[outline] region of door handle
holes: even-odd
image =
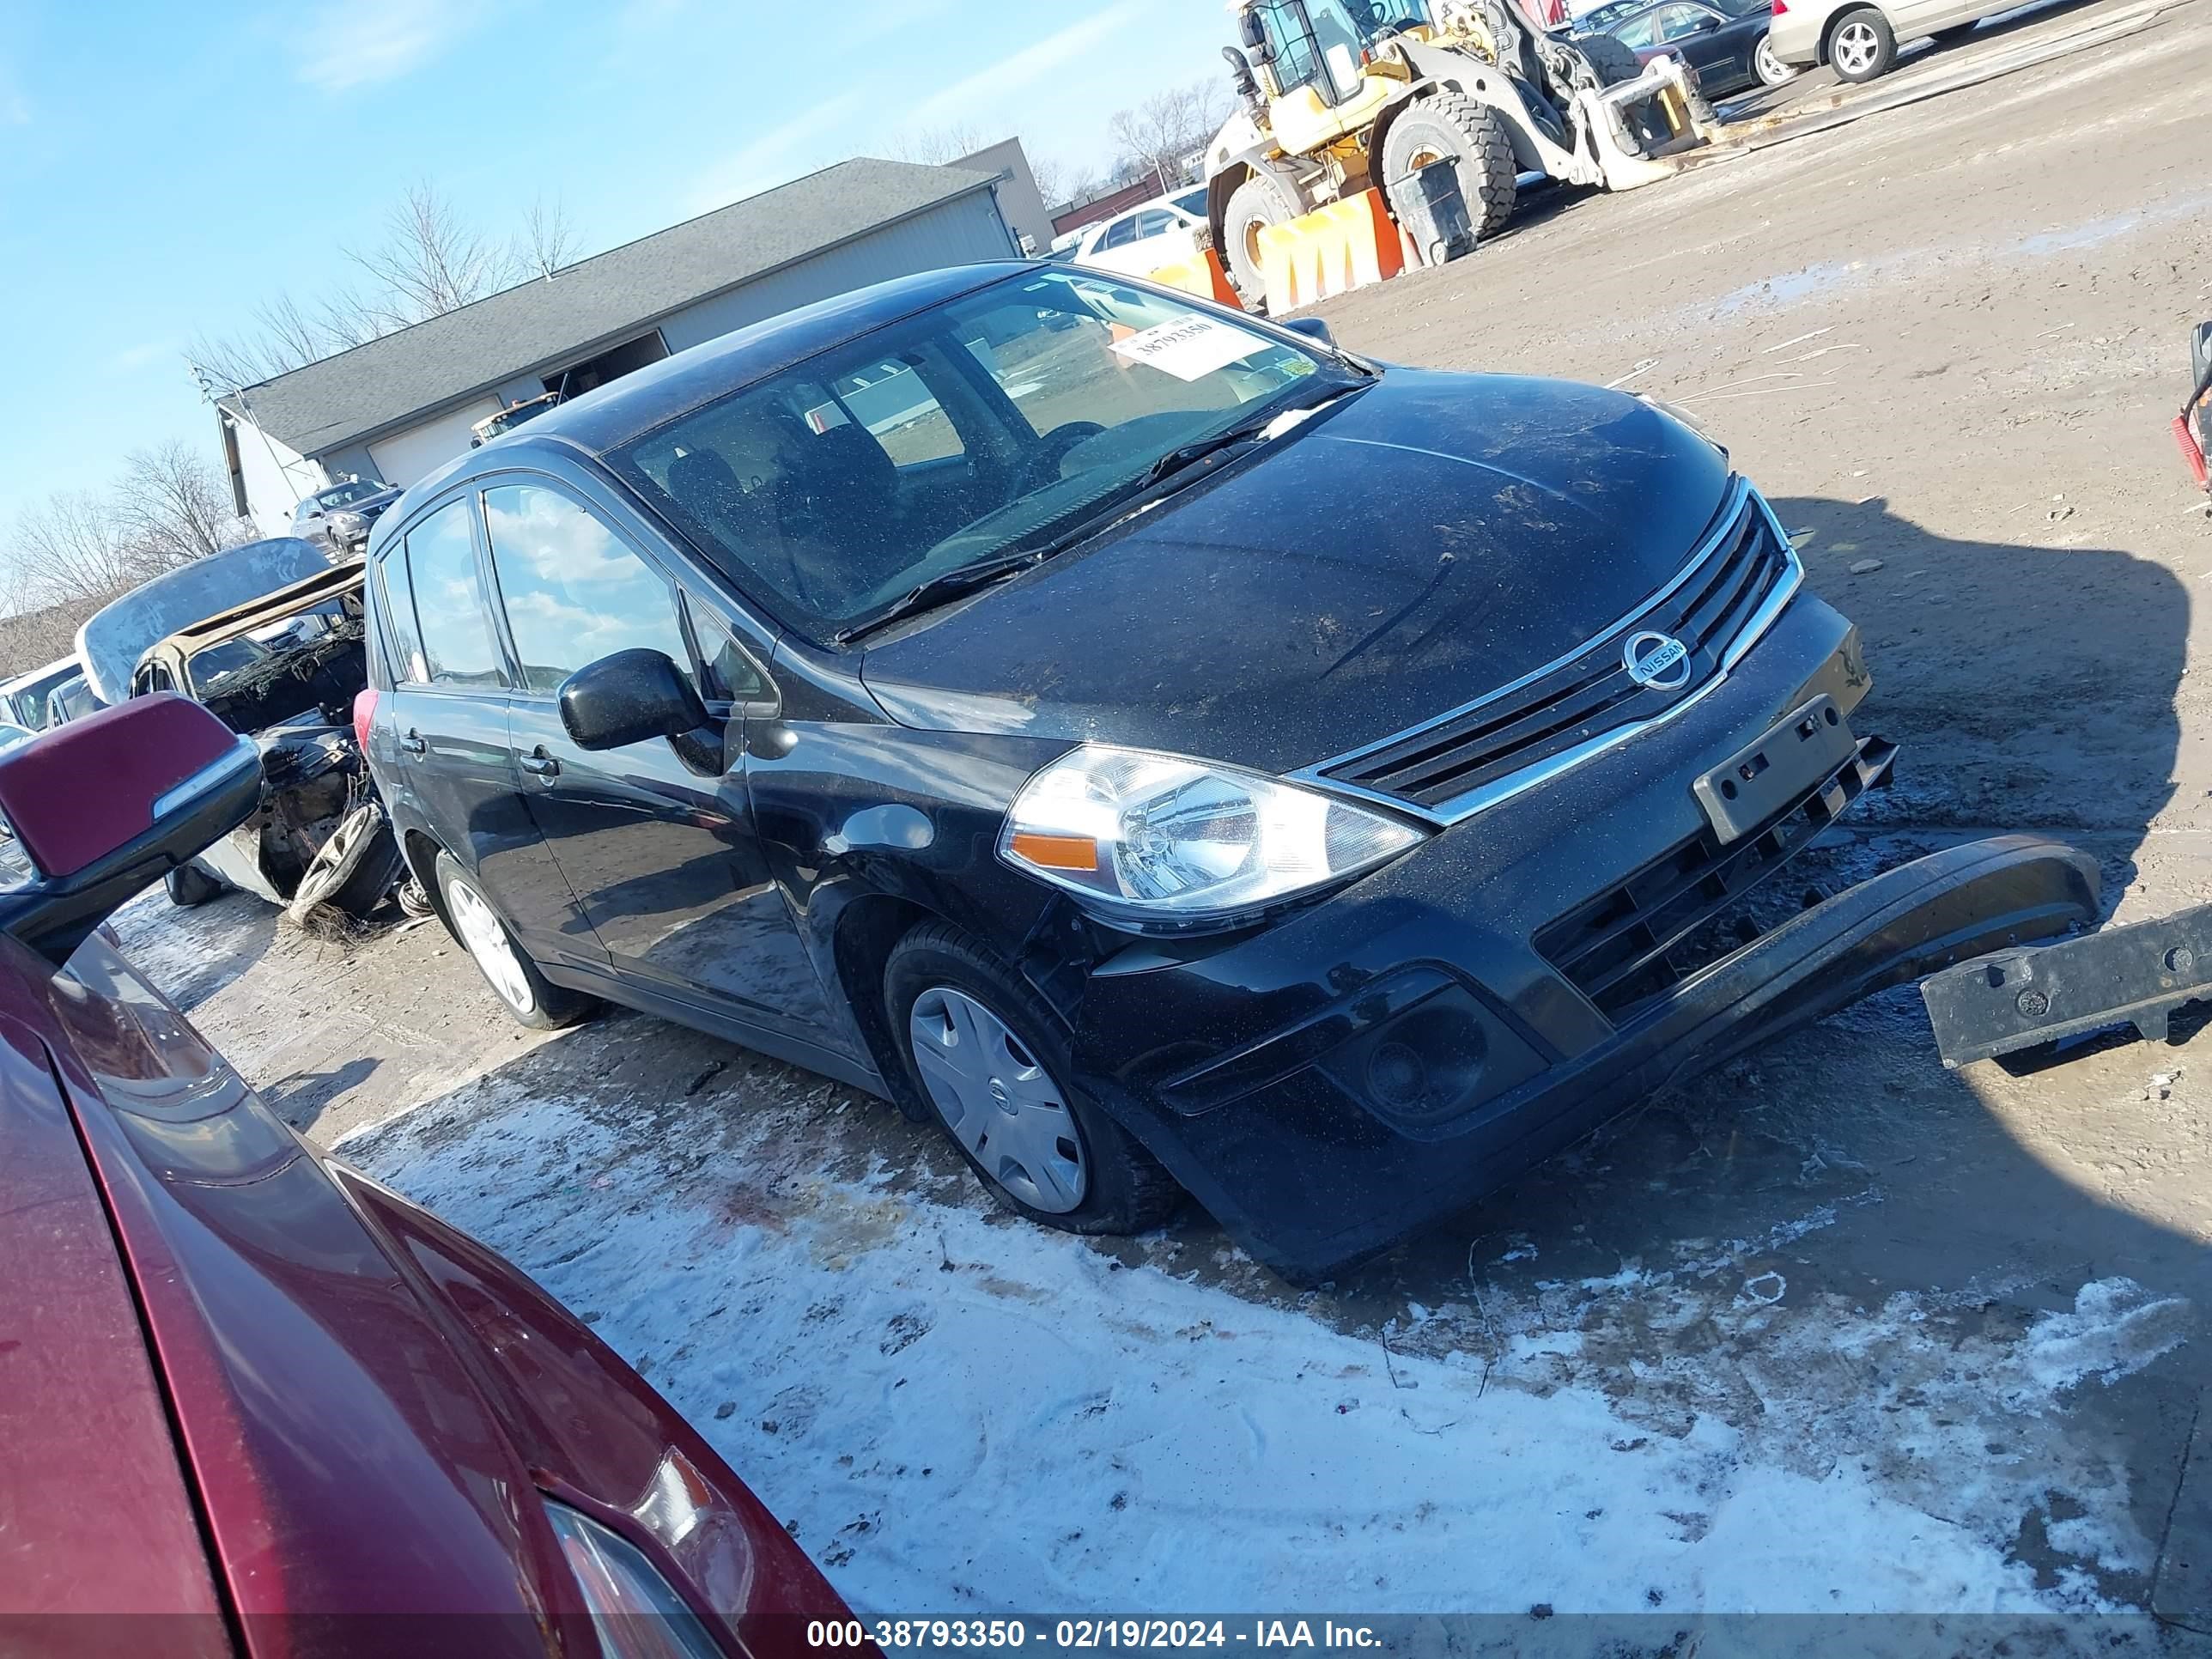
[[[398,739],[398,747],[407,753],[418,756],[427,752],[427,741],[416,732],[411,730]]]
[[[560,762],[547,755],[542,745],[531,754],[524,756],[520,761],[521,769],[526,773],[540,778],[550,779],[558,776],[561,769]]]

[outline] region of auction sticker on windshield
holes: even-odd
[[[1155,367],[1184,381],[1192,381],[1261,349],[1264,343],[1248,331],[1206,316],[1194,314],[1147,328],[1114,343],[1112,349],[1124,357]]]

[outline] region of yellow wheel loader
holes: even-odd
[[[1262,295],[1257,231],[1375,186],[1430,263],[1467,249],[1430,242],[1438,193],[1425,169],[1449,163],[1468,229],[1477,240],[1502,230],[1513,211],[1517,175],[1534,171],[1562,181],[1620,191],[1668,176],[1686,154],[1709,143],[1714,120],[1692,73],[1670,56],[1642,68],[1630,48],[1606,35],[1553,35],[1536,25],[1517,0],[1231,0],[1243,46],[1224,48],[1243,105],[1206,152],[1212,237],[1233,282],[1249,303]]]

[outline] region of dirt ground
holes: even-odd
[[[1861,626],[1876,684],[1862,723],[1903,744],[1896,785],[1816,858],[1811,878],[1839,878],[1972,833],[2035,829],[2094,850],[2123,920],[2212,900],[2212,713],[2196,584],[2212,579],[2212,541],[2166,428],[2186,387],[2188,326],[2212,313],[2212,185],[2204,165],[2212,9],[2196,4],[2086,53],[1745,155],[1632,195],[1539,202],[1473,258],[1324,306],[1344,344],[1390,361],[1616,382],[1688,409],[1774,500],[1820,591]],[[1814,1476],[1848,1465],[1913,1509],[1990,1536],[2041,1589],[2148,1607],[2177,1499],[2199,1412],[2212,1278],[2212,1039],[2113,1043],[2044,1070],[1941,1067],[1913,992],[1893,993],[1662,1097],[1461,1218],[1322,1293],[1292,1293],[1231,1249],[1202,1215],[1104,1255],[1416,1355],[1473,1357],[1489,1388],[1601,1392],[1622,1422],[1665,1437],[1712,1420]],[[288,1118],[327,1145],[431,1103],[449,1110],[556,1093],[653,1158],[668,1123],[741,1118],[777,1158],[734,1176],[741,1221],[803,1209],[817,1172],[889,1171],[887,1191],[975,1212],[973,1189],[926,1170],[953,1161],[892,1113],[832,1085],[659,1022],[623,1013],[546,1041],[505,1024],[461,951],[433,924],[353,944],[301,939],[250,898],[173,913],[155,895],[120,919],[127,948]],[[2023,1333],[2057,1318],[2101,1322],[2110,1355],[2031,1409],[1993,1385]],[[2052,12],[1908,66],[1911,76],[2120,9]],[[540,1168],[517,1177],[519,1195],[588,1186],[589,1170]],[[503,1237],[491,1209],[491,1240],[536,1271],[526,1227]],[[1692,1541],[1711,1520],[1688,1502],[1674,1516]],[[2196,1594],[2169,1566],[2160,1605]]]

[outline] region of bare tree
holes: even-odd
[[[534,198],[524,218],[523,227],[515,240],[512,252],[513,262],[528,276],[549,276],[574,260],[577,249],[577,240],[566,216],[564,207],[557,197],[549,204],[543,196]]]
[[[942,165],[984,148],[990,141],[971,123],[959,122],[942,126],[918,130],[893,137],[885,147],[890,158],[927,165]]]
[[[172,440],[155,447],[132,452],[112,493],[111,508],[118,531],[149,567],[167,568],[251,538],[254,532],[234,512],[234,504],[214,470],[187,442]]]
[[[368,249],[343,248],[345,257],[398,301],[393,313],[411,323],[457,309],[514,283],[522,275],[512,248],[487,238],[469,225],[429,181],[413,184],[387,216],[384,241]]]
[[[1150,176],[1163,194],[1189,179],[1185,160],[1201,150],[1228,116],[1234,100],[1226,85],[1215,76],[1156,94],[1134,107],[1113,115],[1109,129],[1121,155],[1116,172],[1127,183]]]
[[[0,603],[17,617],[36,620],[9,634],[9,652],[46,651],[40,662],[61,653],[46,647],[65,641],[79,623],[106,601],[169,569],[252,538],[252,528],[237,518],[214,470],[186,444],[175,441],[131,454],[125,471],[106,490],[57,493],[20,515],[0,545]]]

